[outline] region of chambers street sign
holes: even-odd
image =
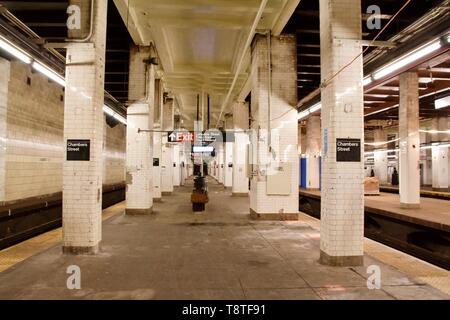
[[[66,152],[67,156],[67,161],[89,161],[90,159],[90,140],[67,140]]]
[[[337,138],[336,141],[336,162],[361,162],[361,139],[341,139]]]

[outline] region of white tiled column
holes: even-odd
[[[173,190],[173,153],[172,146],[168,142],[168,138],[167,131],[171,131],[174,130],[174,103],[173,99],[167,99],[163,106],[162,119],[162,130],[167,132],[162,133],[162,141],[161,174],[161,187],[162,195],[168,195],[172,194]]]
[[[227,188],[231,188],[232,186],[233,171],[232,167],[233,159],[233,148],[234,142],[226,142],[224,143],[225,149],[225,153],[224,158],[225,156],[224,167],[224,186]]]
[[[332,265],[361,265],[363,260],[364,206],[364,191],[363,187],[364,171],[363,154],[364,150],[363,101],[362,75],[363,77],[362,58],[358,57],[353,63],[343,70],[321,90],[322,114],[322,136],[327,138],[322,144],[321,226],[320,258],[321,264]],[[361,0],[320,0],[321,73],[322,81],[330,78],[361,53]],[[360,139],[360,161],[354,158],[352,162],[337,162],[337,139]]]
[[[127,109],[128,116],[127,137],[127,197],[126,214],[142,214],[151,213],[153,202],[153,184],[152,177],[153,173],[152,162],[152,133],[148,131],[153,129],[153,117],[154,71],[153,66],[148,66],[149,70],[147,73],[147,67],[143,60],[150,58],[150,48],[132,46],[130,53],[129,84],[129,100],[133,102]]]
[[[307,189],[318,190],[320,187],[320,163],[321,141],[321,121],[320,116],[315,115],[310,117],[306,121],[306,131],[305,152],[307,159],[307,170],[306,168],[307,176]]]
[[[0,202],[5,200],[6,187],[5,183],[6,165],[6,159],[7,137],[7,108],[8,90],[10,78],[10,61],[0,58]]]
[[[233,154],[233,166],[232,189],[232,196],[248,196],[249,186],[249,181],[247,175],[247,150],[249,142],[247,131],[249,126],[249,107],[247,103],[243,102],[235,102],[233,105],[233,116],[235,140]]]
[[[153,168],[153,201],[157,202],[161,201],[162,194],[161,189],[161,183],[162,143],[161,145],[162,136],[161,132],[156,132],[161,130],[162,124],[163,93],[163,83],[161,79],[155,79],[155,96],[154,119],[154,128],[155,132],[153,134],[153,157],[156,163],[154,163]]]
[[[388,172],[388,163],[387,152],[383,150],[379,151],[375,150],[374,155],[374,169],[375,175],[378,179],[381,186],[387,184]],[[387,141],[387,135],[386,131],[381,128],[374,130],[374,142],[379,143]],[[379,146],[381,150],[382,149],[386,149],[387,143]]]
[[[274,220],[298,220],[298,197],[299,161],[297,153],[298,143],[297,139],[298,123],[298,117],[295,107],[297,100],[296,38],[292,35],[273,36],[269,38],[258,34],[253,41],[252,50],[252,89],[251,94],[252,128],[252,153],[254,173],[251,180],[250,199],[250,214],[253,219]],[[272,67],[269,73],[269,62]]]
[[[400,140],[399,163],[399,175],[400,205],[404,208],[416,208],[420,207],[420,168],[419,164],[420,158],[419,112],[419,100],[418,75],[414,72],[409,72],[399,75],[400,87],[399,122],[399,136]]]
[[[129,101],[132,102],[127,109],[127,141],[126,164],[126,214],[134,215],[151,213],[153,204],[153,133],[150,131],[153,130],[154,105],[155,73],[153,65],[145,65],[144,60],[150,59],[150,48],[133,46],[130,51],[129,84]]]
[[[180,144],[176,144],[172,146],[173,154],[173,185],[176,186],[180,186],[181,182],[181,178],[180,155]]]
[[[219,143],[218,146],[217,155],[218,153],[218,166],[219,164],[218,173],[218,182],[221,184],[225,183],[224,182],[224,171],[225,173],[224,167],[225,169],[224,162],[224,143]]]
[[[64,140],[66,145],[69,140],[90,140],[90,156],[89,161],[68,161],[65,156],[63,167],[63,252],[77,254],[88,254],[97,253],[102,236],[102,197],[103,141],[103,124],[104,80],[107,6],[108,0],[97,0],[94,7],[93,34],[90,40],[92,45],[84,43],[72,43],[67,50],[66,81],[64,119]],[[87,2],[82,8],[88,7]]]
[[[234,127],[234,122],[232,113],[225,116],[225,131],[228,133],[225,135],[223,147],[224,146],[224,179],[223,183],[225,188],[231,189],[232,185],[233,171],[232,165],[233,161],[233,155],[234,143],[231,139],[232,132]]]
[[[449,171],[448,146],[432,146],[432,188],[436,190],[448,189],[449,185]],[[432,119],[432,129],[440,132],[432,135],[432,142],[442,142],[447,143],[448,139],[448,133],[443,132],[448,130],[448,120],[447,116],[440,116]]]
[[[181,178],[180,185],[183,186],[185,185],[186,180],[188,177],[188,169],[187,165],[189,161],[188,161],[187,157],[188,153],[185,149],[186,148],[185,144],[181,144],[180,147],[180,162]]]

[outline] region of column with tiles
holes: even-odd
[[[103,123],[104,119],[103,112],[107,8],[108,0],[97,0],[94,7],[92,35],[88,41],[83,43],[72,43],[68,46],[66,62],[66,79],[64,121],[64,141],[66,145],[66,153],[63,168],[63,249],[64,253],[81,254],[97,254],[102,236],[101,228],[102,218],[102,213]],[[81,6],[82,16],[85,22],[82,26],[85,34],[89,34],[89,2],[72,1]],[[82,38],[84,33],[69,33],[69,37]]]
[[[279,36],[257,35],[252,43],[252,70],[251,113],[252,124],[251,157],[253,164],[250,193],[250,214],[252,218],[266,220],[298,220],[298,199],[299,161],[297,153],[298,143],[297,139],[298,123],[297,111],[295,107],[297,102],[296,39],[295,35],[283,35]]]
[[[388,159],[387,155],[388,153],[384,150],[379,151],[375,150],[374,155],[374,171],[375,175],[378,179],[381,186],[387,184],[388,172]],[[388,149],[386,144],[387,138],[387,132],[383,128],[379,128],[374,130],[374,142],[380,144],[375,147],[381,149]]]
[[[316,190],[320,189],[320,164],[321,142],[321,120],[319,115],[315,115],[310,117],[306,121],[306,132],[305,151],[307,159],[306,161],[307,165],[306,173],[307,177],[306,185],[307,189]]]
[[[432,147],[432,186],[433,190],[447,190],[449,186],[449,173],[448,146],[441,146],[437,145]],[[447,144],[448,138],[448,117],[445,115],[440,115],[433,118],[432,121],[432,129],[438,132],[433,134],[432,133],[431,143],[442,143]]]
[[[174,170],[173,169],[173,147],[168,141],[168,132],[175,130],[174,129],[174,98],[166,98],[163,104],[162,117],[162,131],[164,131],[162,134],[162,153],[161,157],[162,161],[161,166],[161,187],[162,195],[171,195],[174,190],[173,179]]]
[[[420,149],[419,118],[419,80],[416,72],[404,72],[399,77],[399,92],[400,96],[399,109],[399,144],[400,148],[399,153],[399,182],[400,204],[402,208],[420,208]]]
[[[163,93],[163,81],[161,78],[155,80],[155,95],[154,118],[154,128],[155,132],[153,134],[153,187],[153,202],[160,202],[162,197],[161,188],[161,162],[162,164],[161,156],[162,150],[161,141],[162,137],[161,133],[162,121]]]
[[[131,103],[127,109],[127,144],[126,167],[126,214],[131,215],[135,215],[148,214],[152,212],[153,200],[153,159],[152,155],[153,143],[153,134],[151,131],[153,127],[154,83],[154,65],[144,63],[150,58],[151,52],[149,47],[141,47],[132,45],[130,52],[129,79],[129,100]]]
[[[247,103],[239,101],[233,103],[233,119],[235,140],[233,152],[233,162],[232,185],[232,196],[248,196],[249,186],[249,182],[247,174],[247,163],[248,143],[249,145],[248,137],[249,111],[249,107]]]
[[[361,265],[363,261],[364,199],[364,173],[363,154],[364,150],[363,101],[362,78],[363,74],[361,52],[362,48],[361,39],[361,2],[357,0],[320,0],[321,75],[322,81],[333,78],[321,91],[322,110],[321,114],[322,134],[322,174],[321,197],[321,225],[320,262],[327,265]],[[354,59],[353,63],[342,69],[346,65]]]

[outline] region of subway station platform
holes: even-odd
[[[298,221],[261,222],[249,220],[248,199],[241,197],[231,197],[231,193],[213,179],[208,177],[210,200],[205,213],[197,214],[192,212],[190,198],[193,182],[189,179],[186,186],[177,188],[173,194],[154,206],[154,214],[145,216],[125,216],[123,202],[104,211],[103,236],[100,254],[95,256],[79,256],[63,255],[61,249],[61,229],[54,230],[0,252],[0,299],[450,299],[450,272],[365,238],[366,253],[363,267],[329,267],[318,264],[320,231],[319,220],[301,213]],[[80,266],[81,273],[81,290],[69,290],[66,286],[68,275],[65,270],[72,265]],[[381,288],[369,290],[367,286],[367,268],[371,264],[381,268]]]
[[[433,189],[431,186],[421,186],[420,189],[420,193],[421,197],[434,198],[439,199],[450,200],[450,188]],[[399,194],[399,187],[397,186],[385,185],[381,185],[380,187],[380,191],[388,193],[392,193]]]

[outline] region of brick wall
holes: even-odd
[[[6,126],[7,120],[6,116],[7,112],[7,103],[9,82],[10,72],[10,64],[7,60],[0,58],[0,201],[3,201],[5,196],[5,176],[6,154]]]

